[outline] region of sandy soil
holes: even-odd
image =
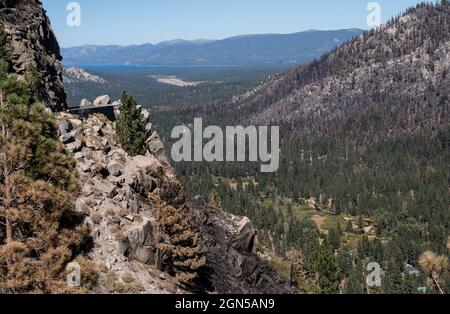
[[[159,82],[165,84],[172,85],[180,87],[185,87],[196,86],[200,84],[202,82],[188,82],[178,78],[175,76],[151,76],[154,78]]]

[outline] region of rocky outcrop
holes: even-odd
[[[127,153],[117,146],[114,140],[114,124],[101,115],[94,115],[82,121],[76,116],[64,113],[58,115],[58,123],[61,139],[66,145],[67,149],[73,152],[78,164],[82,189],[76,203],[77,210],[86,216],[86,221],[91,227],[94,245],[89,257],[103,265],[105,270],[98,288],[98,292],[113,292],[106,285],[111,273],[115,274],[120,288],[126,283],[121,278],[133,283],[131,292],[160,293],[184,292],[173,278],[158,269],[159,261],[158,247],[160,236],[156,222],[155,204],[149,199],[149,193],[155,194],[163,201],[177,208],[182,208],[192,219],[201,237],[200,243],[207,259],[207,266],[201,275],[204,281],[199,289],[213,293],[280,293],[293,292],[286,281],[253,254],[253,248],[256,231],[248,218],[237,217],[215,210],[202,201],[185,194],[170,164],[164,155],[164,146],[155,131],[149,139],[149,150],[146,156],[130,157]]]
[[[69,68],[64,68],[63,73],[63,80],[65,84],[86,83],[88,82],[95,83],[102,85],[108,84],[108,81],[97,75],[93,74],[82,68],[78,67],[67,67]]]
[[[0,20],[11,40],[12,48],[12,66],[15,72],[24,79],[28,80],[38,99],[44,103],[57,114],[58,129],[61,142],[73,153],[78,165],[80,189],[75,205],[78,212],[85,216],[85,223],[91,227],[92,247],[89,252],[90,258],[102,267],[98,286],[94,292],[105,293],[185,293],[175,279],[158,269],[160,236],[154,207],[158,204],[153,204],[149,194],[155,195],[164,202],[184,211],[193,218],[194,226],[201,234],[200,242],[207,259],[207,268],[201,274],[205,280],[201,290],[210,292],[235,293],[274,293],[291,292],[287,282],[266,266],[252,253],[256,232],[248,219],[236,217],[214,210],[200,200],[193,199],[184,193],[164,152],[164,146],[157,132],[152,129],[152,124],[148,123],[147,128],[151,135],[147,142],[149,150],[145,156],[131,157],[115,143],[115,124],[100,114],[89,115],[86,119],[62,111],[66,108],[66,95],[63,88],[60,49],[41,4],[39,0],[0,0]],[[101,107],[110,103],[110,96],[100,96],[92,105]],[[150,113],[142,109],[142,116],[149,122]],[[84,100],[84,107],[90,103]]]
[[[86,99],[82,99],[80,103],[80,108],[89,107],[93,106],[92,105],[92,101],[91,103],[90,101]]]
[[[148,200],[147,195],[168,180],[175,180],[171,169],[165,169],[159,160],[152,155],[131,157],[116,145],[114,139],[114,124],[101,115],[90,116],[87,120],[80,120],[77,116],[61,112],[57,117],[60,138],[74,155],[77,161],[81,185],[81,190],[76,202],[77,211],[86,215],[86,221],[91,227],[94,246],[89,255],[92,259],[104,266],[105,270],[101,277],[98,293],[121,292],[107,287],[108,276],[113,272],[120,287],[132,284],[132,289],[125,292],[174,293],[179,289],[176,284],[159,278],[161,273],[155,268],[158,239],[152,203]],[[126,281],[122,281],[121,277],[126,277]]]
[[[107,95],[102,95],[104,96],[100,96],[95,99],[93,105],[96,106],[104,106],[109,104],[110,102],[110,97]]]
[[[263,262],[253,253],[256,232],[248,217],[237,217],[214,209],[199,199],[191,199],[187,202],[192,214],[195,218],[196,226],[200,231],[202,238],[202,244],[205,249],[207,259],[210,290],[216,293],[227,294],[276,294],[295,293],[296,289],[291,289],[286,279],[281,277],[276,271]]]
[[[54,111],[60,111],[66,108],[66,94],[63,86],[60,48],[53,32],[51,26],[40,1],[36,0],[0,0],[0,20],[10,38],[12,49],[12,64],[14,72],[31,83],[34,92],[38,100],[43,102]]]

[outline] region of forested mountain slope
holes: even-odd
[[[450,86],[448,82],[448,73],[450,69],[450,6],[445,0],[441,5],[420,5],[416,8],[408,10],[405,15],[396,18],[384,26],[366,33],[310,64],[299,67],[271,78],[254,91],[238,98],[234,105],[241,107],[251,122],[268,123],[286,122],[302,134],[318,131],[334,135],[343,134],[374,139],[393,135],[403,131],[411,132],[423,129],[448,127],[449,114],[448,109]]]
[[[408,277],[408,264],[419,267],[423,252],[431,250],[439,254],[448,254],[450,227],[450,119],[449,108],[450,86],[448,76],[450,68],[450,3],[445,0],[437,4],[421,4],[377,29],[365,33],[316,61],[267,78],[261,85],[228,101],[211,104],[202,108],[186,109],[170,114],[170,121],[187,123],[200,115],[211,124],[235,125],[242,124],[281,125],[281,159],[278,173],[267,175],[260,174],[252,164],[190,163],[176,165],[190,189],[202,195],[217,193],[224,208],[231,212],[249,216],[259,229],[258,241],[262,252],[268,252],[286,258],[292,248],[300,253],[307,282],[323,287],[315,278],[318,247],[329,246],[342,273],[333,277],[343,290],[352,293],[375,292],[365,287],[364,267],[370,261],[377,261],[386,272],[382,286],[377,292],[396,293],[414,293],[421,284],[429,286],[431,291],[439,291],[437,285],[426,284],[426,277]],[[438,285],[448,292],[450,280],[441,278]],[[169,117],[160,116],[159,125],[166,125]]]

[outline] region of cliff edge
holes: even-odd
[[[54,111],[61,111],[67,109],[66,98],[66,93],[63,86],[60,48],[52,29],[48,18],[40,0],[0,0],[0,23],[2,23],[7,34],[9,35],[12,48],[11,55],[12,70],[24,79],[29,82],[38,101],[41,101]]]

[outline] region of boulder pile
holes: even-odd
[[[151,204],[147,197],[148,193],[154,192],[158,193],[157,188],[164,182],[175,180],[172,169],[166,159],[159,160],[149,152],[146,156],[131,157],[114,143],[114,124],[101,115],[94,115],[83,121],[76,116],[61,112],[58,116],[58,125],[60,137],[67,149],[73,153],[77,162],[80,177],[81,189],[80,194],[76,202],[76,210],[86,215],[86,221],[91,227],[93,240],[95,245],[91,253],[91,258],[105,266],[106,270],[116,273],[120,281],[121,275],[131,274],[137,286],[147,293],[167,292],[167,284],[160,288],[154,283],[159,281],[151,278],[148,266],[156,265],[156,253],[158,238],[154,223],[155,219]],[[163,145],[155,142],[158,137],[155,135],[151,141],[155,145]]]
[[[148,150],[146,155],[132,157],[117,145],[115,139],[115,124],[99,113],[82,120],[77,116],[61,112],[57,117],[60,138],[68,150],[72,152],[77,162],[81,187],[76,203],[76,210],[85,215],[87,224],[91,225],[93,245],[90,255],[91,259],[101,264],[104,270],[100,277],[99,293],[119,292],[166,293],[180,293],[184,292],[172,277],[158,269],[159,261],[158,247],[160,236],[156,220],[155,206],[148,196],[152,193],[168,204],[177,208],[186,208],[202,238],[200,242],[206,256],[209,281],[204,288],[208,291],[222,293],[279,293],[292,292],[286,281],[259,260],[253,252],[254,240],[257,233],[249,219],[234,216],[214,209],[197,197],[191,197],[185,193],[164,153],[164,146],[157,132],[154,131],[148,140]],[[143,111],[147,119],[151,116]]]

